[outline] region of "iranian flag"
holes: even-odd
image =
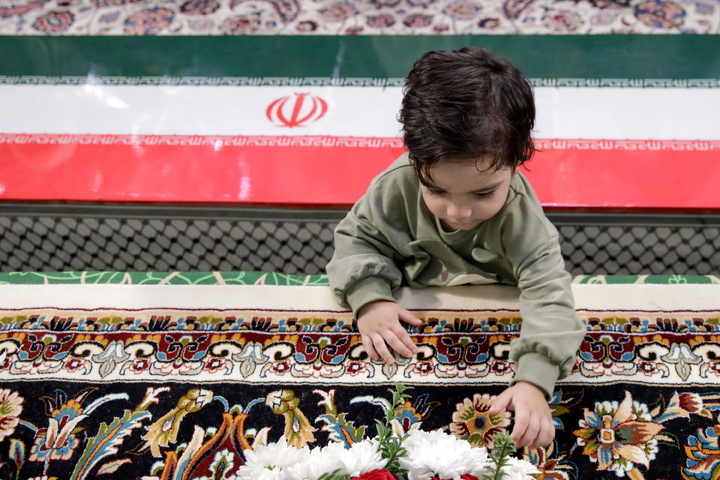
[[[352,205],[364,192],[371,179],[403,152],[398,116],[404,78],[414,62],[424,51],[478,45],[511,59],[526,72],[534,87],[538,115],[534,136],[539,152],[525,171],[545,206],[560,208],[720,211],[720,121],[720,64],[715,60],[720,44],[716,36],[677,36],[429,37],[4,37],[0,39],[0,102],[0,201],[152,202],[328,207]]]

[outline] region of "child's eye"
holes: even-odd
[[[430,195],[435,196],[440,196],[445,194],[445,192],[441,190],[427,188],[427,191]]]
[[[486,199],[492,197],[495,191],[494,190],[492,191],[480,193],[476,193],[475,196],[479,198],[482,198]]]

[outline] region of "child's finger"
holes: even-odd
[[[398,313],[399,319],[404,322],[415,326],[419,326],[423,324],[423,321],[414,316],[413,314],[408,311],[404,309],[400,309]]]
[[[547,446],[551,444],[555,436],[555,424],[550,420],[544,419],[541,423],[540,430],[537,436],[535,448],[538,446]]]
[[[410,335],[403,328],[399,328],[393,331],[397,339],[401,344],[403,348],[401,349],[396,348],[393,346],[397,352],[406,357],[412,357],[418,350]]]
[[[394,358],[392,354],[389,350],[385,340],[379,334],[372,337],[373,342],[373,346],[378,354],[389,364],[394,364]]]
[[[380,357],[378,353],[374,347],[373,343],[368,335],[361,335],[363,346],[366,352],[370,358],[377,361]]]
[[[540,429],[539,422],[536,418],[535,421],[531,421],[527,423],[525,428],[521,436],[518,432],[519,438],[515,442],[515,446],[519,448],[528,445],[532,445],[532,448],[534,448]],[[515,438],[515,429],[518,428],[516,423],[516,428],[515,428],[511,437]]]
[[[510,436],[514,441],[516,447],[521,447],[527,445],[531,439],[534,439],[537,432],[537,427],[532,427],[529,417],[525,411],[516,412],[514,427]]]
[[[511,400],[511,396],[505,392],[504,392],[499,395],[493,400],[492,400],[490,408],[488,412],[489,414],[494,415],[499,413],[507,408]]]
[[[412,357],[417,350],[417,348],[410,337],[404,329],[400,328],[389,332],[385,335],[385,341],[399,354],[405,357]]]

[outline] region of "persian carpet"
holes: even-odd
[[[247,2],[240,0],[70,0],[51,2],[44,0],[15,0],[0,4],[0,34],[7,35],[283,35],[426,35],[471,34],[626,34],[665,33],[708,34],[717,33],[720,28],[720,17],[716,3],[706,0],[593,0],[584,2],[565,0],[408,0],[265,0],[261,2]]]
[[[257,441],[273,441],[284,435],[296,446],[354,441],[375,434],[374,419],[383,418],[393,381],[412,386],[411,397],[395,420],[402,428],[445,429],[479,446],[487,444],[494,433],[512,426],[511,414],[487,415],[488,406],[512,377],[513,365],[507,358],[509,344],[521,328],[516,289],[502,286],[458,287],[399,292],[399,302],[425,320],[424,326],[410,331],[420,350],[415,357],[389,365],[367,359],[349,312],[336,305],[327,286],[231,285],[0,285],[0,479],[59,479],[116,478],[173,479],[230,478],[243,462],[243,451]],[[558,383],[551,405],[558,435],[551,447],[519,452],[538,466],[547,479],[715,479],[720,477],[720,339],[720,285],[575,284],[576,308],[589,329],[570,377]]]

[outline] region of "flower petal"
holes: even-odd
[[[651,422],[638,422],[633,421],[629,422],[626,422],[616,429],[616,438],[622,438],[622,443],[636,445],[646,443],[651,440],[656,435],[665,428],[663,425]]]
[[[583,429],[573,430],[573,434],[582,439],[587,439],[592,438],[596,435],[597,431],[597,429],[593,428],[587,428]]]
[[[641,464],[647,468],[649,468],[649,459],[647,455],[643,449],[639,447],[631,445],[625,445],[617,448],[617,453],[623,458],[634,463]]]
[[[598,464],[598,470],[607,470],[612,466],[614,459],[613,449],[605,445],[601,445],[597,452]]]
[[[625,391],[625,398],[619,406],[614,416],[613,421],[615,425],[623,423],[627,421],[632,418],[633,412],[632,405],[633,407],[633,400],[631,395],[629,391]]]
[[[588,410],[590,409],[585,408],[584,418],[587,423],[589,427],[595,427],[602,428],[603,424],[601,416],[594,411]]]

